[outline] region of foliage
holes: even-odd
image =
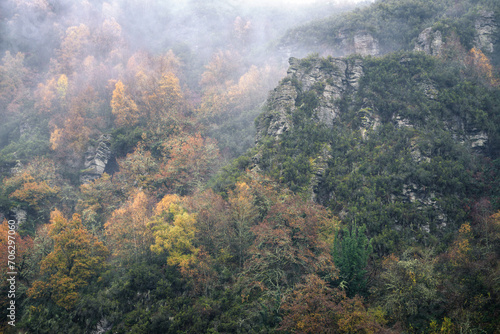
[[[112,113],[116,116],[115,122],[118,127],[126,126],[130,127],[136,125],[139,120],[139,116],[140,116],[138,108],[136,104],[125,92],[125,87],[121,81],[118,81],[115,85],[115,89],[113,92],[113,97],[111,103]]]
[[[199,133],[194,136],[189,136],[186,138],[178,137],[166,143],[165,147],[168,152],[169,158],[164,165],[162,175],[166,179],[166,183],[182,196],[199,187],[208,180],[209,176],[215,168],[218,162],[219,152],[215,141],[209,138],[202,138]]]
[[[342,238],[338,232],[334,240],[333,251],[333,255],[335,264],[339,271],[340,281],[340,285],[347,287],[347,295],[351,297],[357,294],[364,294],[366,287],[366,268],[372,248],[366,236],[366,227],[358,227],[354,224],[349,231],[347,227],[342,230]]]
[[[237,2],[194,0],[176,7],[161,1],[78,2],[9,0],[2,3],[0,81],[0,219],[16,219],[16,329],[28,333],[274,333],[378,333],[391,332],[426,333],[496,333],[500,325],[499,264],[500,91],[497,80],[500,47],[482,48],[475,27],[493,10],[493,22],[500,22],[498,0],[381,0],[344,15],[317,21],[292,31],[276,56],[260,42],[307,18],[307,10],[297,14],[288,6],[278,9],[258,8],[242,13]],[[304,52],[323,50],[337,52],[337,46],[352,46],[362,33],[372,35],[384,57],[351,56],[341,60],[347,67],[332,65],[338,61],[314,54],[293,64],[282,84],[298,93],[286,115],[287,131],[255,142],[253,122],[269,92],[285,73],[282,58],[289,45],[306,45]],[[428,27],[443,41],[438,57],[411,51],[420,33]],[[107,159],[106,172],[89,182],[78,178],[80,172]],[[97,138],[111,133],[111,156],[95,158]],[[0,224],[0,258],[9,255],[8,226]],[[8,288],[4,260],[0,302],[5,316]],[[335,107],[334,120],[322,125],[318,107]],[[275,113],[269,102],[256,124],[269,126]],[[331,3],[317,7],[316,17],[327,15],[336,6]],[[293,75],[296,66],[314,77],[315,83]],[[341,75],[344,81],[322,80],[322,74]],[[192,35],[201,25],[204,34]],[[338,88],[341,95],[328,95]]]
[[[121,207],[116,209],[104,225],[107,244],[112,250],[113,256],[126,263],[129,261],[135,261],[147,257],[149,248],[153,241],[153,234],[148,225],[149,218],[152,215],[149,201],[145,193],[139,191],[131,196],[131,198]]]
[[[87,285],[91,279],[97,277],[105,265],[105,260],[108,255],[108,249],[85,229],[78,214],[74,214],[71,220],[65,219],[60,211],[54,209],[51,213],[51,224],[49,234],[54,243],[54,250],[42,260],[40,268],[43,279],[33,283],[28,292],[28,296],[42,304],[50,299],[57,305],[66,309],[72,309],[80,297],[79,290]]]
[[[431,253],[427,250],[420,252],[410,249],[404,253],[401,260],[393,255],[386,258],[383,264],[383,271],[380,276],[380,281],[374,288],[373,292],[377,299],[388,312],[391,319],[396,321],[400,321],[410,328],[422,328],[425,323],[431,317],[437,305],[440,302],[437,290],[438,279],[435,267],[436,260],[432,258]]]
[[[179,203],[180,199],[177,195],[166,195],[157,205],[155,211],[156,215],[152,219],[151,223],[154,231],[153,234],[155,241],[151,246],[151,250],[157,254],[164,252],[168,252],[167,261],[168,265],[177,265],[185,270],[194,262],[199,249],[194,246],[193,241],[196,232],[195,221],[195,216],[185,211]]]
[[[309,275],[305,277],[305,282],[296,286],[288,300],[283,306],[285,315],[279,329],[286,332],[301,333],[384,333],[389,332],[382,327],[375,315],[368,311],[363,304],[362,300],[358,297],[351,299],[347,297],[343,291],[329,287],[326,282],[322,280],[316,275]]]

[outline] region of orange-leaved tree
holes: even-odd
[[[105,227],[107,242],[114,256],[125,262],[131,260],[135,261],[148,255],[150,246],[153,242],[153,234],[148,224],[149,219],[152,213],[150,200],[144,192],[140,191],[132,195],[130,199],[120,208],[115,210],[112,214],[111,218],[106,222]]]
[[[58,184],[58,179],[54,162],[45,158],[35,158],[25,166],[19,167],[11,177],[4,179],[3,186],[6,192],[12,200],[20,204],[24,204],[26,208],[42,212],[46,212],[47,208],[51,208],[60,191]]]
[[[185,137],[179,136],[172,139],[164,145],[169,154],[169,158],[166,162],[161,172],[167,184],[178,193],[183,194],[187,194],[205,182],[216,169],[219,162],[219,150],[215,140],[208,138],[203,138],[199,133],[194,136],[189,136]]]
[[[305,277],[304,283],[297,285],[291,294],[283,305],[282,309],[284,316],[279,329],[281,331],[297,333],[312,333],[316,334],[327,333],[389,333],[389,330],[383,328],[384,319],[378,314],[369,312],[363,304],[361,299],[357,296],[351,299],[347,297],[344,291],[329,287],[327,283],[316,275],[312,274]]]
[[[479,78],[485,82],[490,85],[495,86],[499,84],[499,80],[494,77],[493,71],[493,67],[489,59],[480,49],[472,48],[469,52],[467,60],[469,67],[473,69],[475,75]]]
[[[51,212],[51,223],[49,233],[54,243],[54,250],[41,261],[41,279],[36,281],[28,291],[30,297],[43,303],[49,298],[59,306],[69,310],[74,307],[79,298],[79,290],[89,284],[93,278],[97,278],[105,266],[105,261],[109,254],[108,248],[84,227],[78,214],[74,214],[71,220],[65,218],[58,209]]]
[[[251,256],[245,263],[245,275],[250,281],[244,293],[251,298],[259,295],[262,290],[271,297],[275,304],[270,306],[276,310],[280,308],[285,292],[301,280],[304,275],[319,273],[331,279],[336,279],[337,274],[330,251],[329,246],[321,235],[321,229],[326,220],[331,220],[327,211],[321,206],[303,201],[296,196],[292,196],[284,201],[273,205],[262,222],[250,229],[255,235],[255,239],[249,251]]]

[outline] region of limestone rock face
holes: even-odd
[[[474,47],[490,53],[494,51],[494,44],[496,41],[498,30],[498,26],[493,12],[481,11],[474,24],[475,32]],[[435,31],[430,27],[423,30],[419,35],[415,44],[414,51],[422,51],[430,55],[437,56],[441,55],[444,44],[442,32],[438,30]]]
[[[309,190],[311,201],[317,202],[326,201],[319,198],[322,194],[321,193],[322,189],[321,184],[323,177],[324,177],[328,167],[328,161],[332,158],[331,153],[331,149],[330,145],[325,145],[322,149],[320,153],[314,161],[313,166],[313,174],[309,186]],[[317,195],[320,194],[320,196]]]
[[[494,43],[498,29],[497,23],[495,21],[493,12],[481,11],[480,16],[476,19],[475,23],[476,37],[474,42],[475,46],[483,51],[488,52],[494,52]]]
[[[259,123],[257,125],[257,142],[263,137],[267,135],[277,139],[282,134],[292,127],[291,117],[290,116],[295,108],[295,100],[297,97],[297,92],[295,87],[290,82],[286,82],[274,89],[271,93],[268,99],[268,105],[273,108],[261,116]]]
[[[481,149],[486,147],[489,138],[486,132],[477,130],[478,129],[471,129],[467,134],[467,138],[469,141],[472,148],[474,148]]]
[[[365,32],[358,32],[354,37],[354,49],[355,53],[365,56],[370,55],[375,56],[380,54],[379,44],[377,40],[370,34]]]
[[[442,33],[438,30],[433,32],[430,27],[423,30],[418,37],[417,41],[415,42],[415,46],[414,51],[422,51],[427,54],[437,56],[441,54],[443,43]]]
[[[17,226],[16,227],[23,225],[26,221],[27,217],[27,211],[19,207],[15,207],[12,211],[14,215],[16,222]]]
[[[93,181],[101,176],[104,172],[112,153],[110,148],[111,146],[110,141],[112,136],[108,135],[101,135],[96,146],[90,146],[85,154],[85,158],[84,165],[85,168],[80,177],[80,183],[88,183]]]
[[[317,93],[318,104],[311,116],[319,122],[332,126],[340,111],[335,102],[346,94],[352,94],[357,90],[360,78],[363,73],[362,61],[358,59],[342,59],[330,57],[326,59],[314,58],[308,58],[304,60],[293,58],[289,59],[290,66],[286,76],[278,87],[271,92],[267,103],[266,110],[257,120],[257,131],[256,142],[267,136],[277,139],[284,133],[293,127],[292,115],[300,106],[298,100],[299,95],[313,90]]]
[[[370,55],[375,56],[380,55],[380,48],[378,40],[371,34],[365,31],[354,31],[348,29],[344,30],[340,30],[338,34],[338,38],[339,44],[337,48],[341,50],[341,54],[345,56],[351,54],[359,54],[365,56]]]

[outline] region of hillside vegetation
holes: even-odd
[[[0,331],[8,333],[499,333],[500,323],[500,92],[499,61],[500,6],[495,0],[378,1],[351,11],[332,3],[302,8],[255,7],[231,1],[191,1],[167,4],[161,1],[46,1],[10,0],[2,4],[0,80],[0,228]],[[16,272],[14,295],[11,273]]]

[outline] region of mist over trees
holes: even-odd
[[[493,0],[274,1],[200,0],[171,1],[153,0],[5,0],[0,3],[0,218],[0,333],[497,333],[500,319],[500,118],[499,59],[500,6]],[[10,272],[16,272],[15,297],[11,295]],[[15,327],[8,310],[15,301]]]

